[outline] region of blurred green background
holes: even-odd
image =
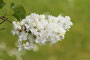
[[[64,16],[70,16],[74,25],[72,27],[69,32],[66,33],[65,38],[64,40],[55,44],[51,46],[48,44],[44,46],[40,45],[39,46],[39,50],[37,52],[31,51],[26,51],[24,55],[21,55],[21,59],[20,58],[20,57],[17,52],[17,55],[19,56],[14,55],[12,56],[8,55],[11,53],[6,53],[9,51],[15,48],[17,49],[16,45],[15,47],[15,43],[17,40],[17,36],[13,36],[11,32],[12,28],[12,25],[7,22],[3,23],[5,24],[0,25],[0,28],[5,27],[6,29],[2,31],[0,31],[0,45],[3,41],[6,45],[6,47],[4,49],[0,48],[0,60],[86,60],[90,60],[90,0],[5,0],[6,4],[7,2],[6,10],[10,9],[9,8],[10,3],[13,2],[17,4],[20,4],[24,6],[27,12],[27,16],[28,15],[33,12],[35,12],[39,14],[41,14],[48,13],[52,15],[57,16],[60,14],[62,14]],[[13,17],[9,17],[12,21],[16,19],[13,19]],[[2,47],[4,44],[1,45],[1,46]],[[9,14],[11,12],[10,10]]]

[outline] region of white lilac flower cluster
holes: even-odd
[[[36,44],[41,44],[45,45],[46,42],[50,42],[51,45],[57,42],[62,40],[63,38],[64,40],[64,36],[67,30],[68,32],[71,27],[71,25],[73,25],[71,21],[69,20],[71,20],[69,16],[62,17],[64,16],[61,15],[57,16],[57,17],[49,15],[48,16],[44,15],[40,15],[35,13],[30,13],[32,14],[28,16],[24,19],[19,22],[15,22],[14,20],[13,24],[14,26],[12,32],[13,34],[18,36],[18,41],[19,45],[18,43],[19,50],[18,48],[19,51],[23,49],[30,50],[34,50],[35,52],[38,48]]]

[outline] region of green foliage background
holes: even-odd
[[[39,51],[35,52],[31,51],[26,51],[25,55],[22,56],[23,60],[90,60],[90,0],[3,0],[7,3],[8,3],[6,7],[5,6],[6,10],[9,10],[9,6],[11,2],[13,2],[17,4],[20,4],[24,6],[27,12],[27,16],[28,15],[33,12],[35,12],[41,14],[48,13],[52,15],[56,16],[60,14],[62,14],[64,16],[70,16],[74,25],[72,27],[69,32],[66,33],[65,38],[63,41],[59,42],[56,44],[51,46],[48,44],[45,46],[39,45]],[[15,45],[16,40],[17,42],[17,36],[13,36],[11,32],[12,28],[12,25],[7,22],[3,23],[5,24],[0,25],[0,28],[5,27],[6,29],[2,31],[0,31],[0,43],[3,42],[5,42],[8,47],[12,49],[14,48],[18,48]],[[16,60],[16,58],[17,57],[13,56],[12,57],[7,54],[7,52],[3,52],[3,54],[0,50],[0,59],[5,60]],[[14,17],[8,15],[9,19],[13,21],[15,20]],[[8,12],[11,14],[14,12],[10,11]],[[0,16],[2,15],[1,13]]]

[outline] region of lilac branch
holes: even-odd
[[[2,24],[6,21],[12,24],[12,21],[8,20],[9,19],[4,16],[3,16],[1,17],[0,18],[2,21],[1,23],[0,21],[0,24]],[[0,30],[4,30],[6,28],[1,28]]]
[[[4,30],[6,28],[1,28],[0,30]]]
[[[8,20],[9,19],[4,16],[0,17],[0,19],[4,20],[1,22],[0,23],[1,24],[5,22],[6,21],[12,24],[12,21]]]
[[[6,21],[2,21],[1,23],[0,21],[0,24],[4,23]]]

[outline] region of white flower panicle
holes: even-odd
[[[19,51],[23,49],[30,50],[34,50],[34,51],[38,50],[38,48],[36,44],[41,44],[45,45],[46,42],[50,42],[50,44],[53,44],[57,42],[62,40],[63,38],[64,40],[64,36],[67,30],[68,32],[71,27],[71,25],[73,25],[71,21],[69,20],[71,20],[69,16],[62,17],[64,16],[61,15],[57,16],[57,17],[49,15],[48,16],[36,14],[37,13],[30,13],[32,14],[26,17],[26,18],[19,22],[15,22],[15,20],[13,23],[14,27],[12,31],[13,35],[17,35],[19,37],[18,40],[19,46],[18,44],[19,50],[18,48]]]

